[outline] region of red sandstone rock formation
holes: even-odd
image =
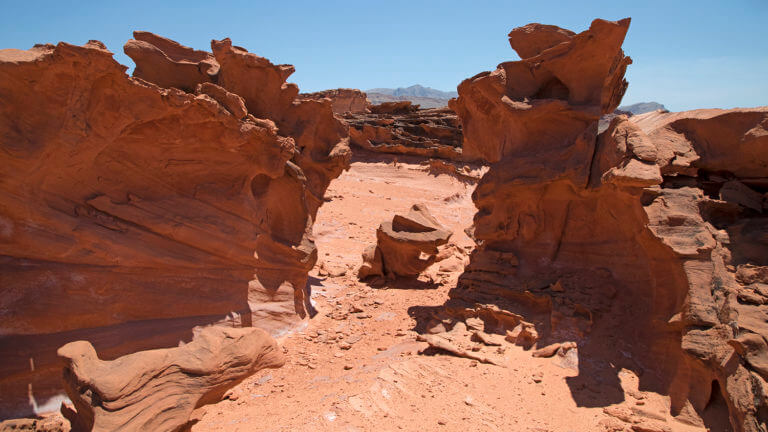
[[[190,92],[194,91],[198,84],[215,81],[215,77],[219,70],[219,66],[211,53],[196,50],[182,45],[172,40],[145,31],[134,31],[134,39],[128,41],[124,47],[125,53],[135,61],[136,67],[133,72],[134,76],[167,88],[173,87]]]
[[[366,250],[363,255],[363,264],[359,270],[358,275],[361,280],[370,276],[385,276],[393,280],[396,276],[415,277],[436,261],[437,247],[446,244],[450,238],[452,233],[444,228],[429,212],[424,204],[417,204],[412,207],[407,215],[395,215],[392,220],[383,222],[377,230],[377,243]]]
[[[58,392],[54,348],[70,340],[87,339],[109,359],[138,350],[173,345],[189,336],[191,327],[223,321],[260,326],[279,334],[312,311],[306,291],[307,274],[318,256],[311,235],[312,224],[327,184],[347,166],[349,157],[345,126],[333,117],[329,101],[296,101],[297,86],[283,82],[293,67],[274,65],[225,41],[213,43],[217,56],[196,54],[172,41],[137,32],[142,49],[125,48],[137,59],[137,72],[145,79],[129,78],[102,43],[93,41],[81,47],[66,44],[37,46],[30,51],[0,50],[0,163],[4,168],[0,174],[0,291],[0,328],[6,339],[0,350],[0,415],[23,414]],[[176,68],[188,69],[189,63],[195,63],[205,76],[179,73]]]
[[[125,431],[177,431],[188,425],[193,411],[202,406],[220,401],[225,392],[259,370],[266,368],[277,368],[283,365],[285,360],[274,339],[261,329],[209,327],[197,334],[192,342],[180,347],[137,352],[109,361],[100,360],[93,346],[87,341],[70,342],[59,349],[58,354],[64,365],[64,379],[66,391],[76,410],[71,422],[83,430],[98,432]]]
[[[459,116],[462,121],[464,137],[464,155],[470,158],[481,158],[490,162],[497,162],[507,155],[518,152],[528,152],[532,137],[536,139],[541,149],[565,148],[577,142],[590,142],[597,133],[590,127],[602,113],[612,112],[618,105],[627,85],[622,75],[632,60],[624,55],[620,48],[630,21],[624,20],[618,24],[596,19],[588,31],[573,36],[569,31],[555,32],[548,26],[532,24],[525,28],[537,29],[544,28],[547,34],[557,33],[559,37],[533,39],[524,32],[515,30],[509,34],[511,46],[517,48],[532,39],[535,43],[521,52],[522,61],[502,63],[494,72],[484,72],[462,82],[458,89],[460,98],[451,100],[449,105]],[[548,116],[548,122],[538,120],[544,115]]]
[[[360,113],[367,112],[370,104],[365,93],[357,89],[352,89],[340,88],[311,93],[303,93],[298,96],[302,99],[320,99],[327,98],[332,101],[332,109],[335,114],[353,113]]]
[[[766,109],[705,113],[654,114],[614,118],[604,133],[597,137],[598,118],[616,108],[627,85],[622,75],[631,60],[619,49],[629,25],[628,19],[617,22],[595,20],[588,31],[575,35],[562,29],[534,24],[510,32],[510,42],[523,59],[501,64],[495,72],[483,72],[459,85],[459,98],[451,103],[464,125],[464,155],[482,157],[493,163],[472,196],[478,209],[473,229],[478,246],[447,309],[455,311],[490,303],[535,325],[542,346],[554,342],[577,341],[580,375],[572,379],[574,397],[588,403],[589,396],[580,392],[594,380],[619,382],[606,365],[634,370],[641,374],[641,386],[672,396],[672,413],[685,421],[717,427],[717,421],[729,417],[735,431],[760,431],[766,427],[765,339],[768,334],[768,311],[764,297],[768,250],[763,195],[768,185]],[[613,403],[621,395],[620,387],[614,396],[606,394],[600,403]]]
[[[369,113],[349,113],[342,116],[350,127],[350,142],[362,148],[377,152],[423,156],[455,160],[463,160],[461,130],[456,113],[449,109],[415,109],[409,101],[372,106]]]
[[[274,65],[265,59],[233,45],[228,38],[221,41],[212,41],[212,51],[221,68],[217,83],[224,88],[243,97],[249,113],[259,118],[268,118],[274,121],[282,134],[293,138],[301,152],[296,154],[293,160],[302,169],[307,181],[307,198],[310,214],[314,217],[329,183],[348,167],[350,157],[348,131],[346,125],[335,117],[329,100],[297,99],[298,87],[285,81],[295,71],[292,65]]]

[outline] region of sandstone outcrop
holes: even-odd
[[[124,52],[133,59],[136,65],[132,76],[140,78],[166,88],[174,87],[192,93],[199,84],[215,81],[219,66],[212,54],[204,51],[195,50],[180,44],[172,40],[144,31],[134,31],[134,39],[129,40],[124,46]]]
[[[221,322],[244,326],[255,325],[279,335],[313,312],[306,289],[307,274],[318,257],[311,235],[312,224],[327,184],[349,164],[346,126],[334,117],[328,100],[296,101],[297,87],[284,82],[293,67],[276,66],[225,41],[213,41],[215,54],[195,52],[166,39],[138,31],[125,50],[137,59],[137,78],[128,77],[103,44],[94,40],[85,45],[39,45],[30,50],[0,50],[0,195],[0,327],[4,340],[0,348],[0,416],[24,415],[60,393],[54,348],[72,340],[90,340],[107,359],[136,351],[176,345],[180,339],[189,340],[192,327]],[[175,68],[188,69],[192,63],[202,75],[180,73]]]
[[[242,97],[250,114],[258,118],[266,118],[275,122],[281,134],[292,137],[301,151],[294,156],[293,160],[302,170],[307,182],[306,195],[309,212],[314,218],[331,180],[339,176],[349,165],[350,156],[348,130],[344,123],[335,117],[329,99],[298,99],[298,87],[292,83],[286,83],[287,78],[295,71],[292,65],[275,65],[263,58],[233,45],[229,39],[211,42],[213,53],[221,68],[217,78],[218,85]]]
[[[273,339],[262,329],[210,327],[204,329],[189,343],[180,347],[137,352],[110,361],[100,360],[94,347],[87,341],[70,342],[59,349],[58,354],[64,365],[64,379],[66,391],[76,410],[71,419],[76,430],[97,431],[178,431],[187,426],[194,410],[204,405],[219,402],[225,392],[259,370],[266,368],[278,368],[284,364],[284,356]]]
[[[405,102],[395,102],[372,106],[369,113],[349,113],[342,115],[350,128],[350,139],[351,143],[365,149],[377,152],[424,156],[455,160],[462,160],[462,134],[456,113],[446,108],[428,109],[420,110],[407,101]]]
[[[533,24],[526,27],[529,31],[512,31],[509,35],[511,45],[517,49],[521,46],[528,47],[520,53],[522,60],[502,63],[494,72],[484,72],[462,82],[458,88],[459,98],[450,101],[449,106],[458,114],[463,126],[465,156],[496,163],[509,154],[527,151],[532,136],[545,148],[565,148],[577,142],[589,141],[596,132],[589,127],[603,113],[612,112],[618,105],[628,85],[623,75],[631,60],[620,51],[629,21],[623,21],[620,25],[597,19],[588,31],[575,35],[567,31],[554,31],[552,27]],[[549,37],[531,37],[530,31],[544,31]],[[549,121],[540,121],[541,116],[546,114]],[[529,48],[526,42],[535,42]]]
[[[430,214],[425,205],[421,204],[414,204],[407,215],[395,215],[391,221],[382,222],[377,231],[377,244],[370,247],[363,253],[363,263],[358,272],[358,276],[361,280],[371,276],[384,276],[393,279],[399,276],[408,277],[415,277],[428,267],[435,262],[439,246],[446,244],[450,238],[452,233],[446,229]]]
[[[588,30],[579,34],[535,23],[510,32],[510,44],[520,53],[521,61],[502,63],[496,71],[481,73],[459,85],[459,98],[450,103],[463,124],[465,156],[482,157],[492,164],[472,196],[478,210],[472,231],[478,245],[446,309],[454,314],[488,304],[534,325],[540,349],[575,340],[578,357],[579,376],[569,379],[576,402],[594,403],[582,390],[593,380],[616,383],[616,393],[603,395],[602,404],[615,403],[623,397],[616,375],[604,365],[635,370],[641,377],[640,386],[671,396],[673,416],[700,426],[714,418],[729,418],[734,431],[763,431],[768,421],[763,371],[768,315],[763,294],[767,252],[764,198],[768,177],[766,143],[766,109],[733,110],[717,113],[652,113],[632,117],[616,116],[598,137],[599,116],[614,111],[628,85],[622,76],[631,60],[620,50],[630,20],[614,22],[595,20]],[[722,397],[728,412],[714,401]]]
[[[335,114],[353,113],[358,113],[367,112],[368,108],[370,104],[365,93],[357,89],[350,89],[340,88],[311,93],[303,93],[298,96],[302,99],[320,99],[327,98],[332,101],[332,109]]]

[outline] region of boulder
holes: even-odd
[[[407,215],[395,215],[392,221],[384,221],[377,230],[377,243],[375,248],[368,248],[363,255],[363,264],[358,272],[358,277],[362,279],[375,275],[387,277],[394,280],[397,276],[410,277],[416,277],[429,266],[435,262],[439,246],[446,244],[451,237],[452,233],[442,226],[429,212],[424,204],[414,204]]]

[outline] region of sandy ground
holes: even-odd
[[[614,405],[602,404],[600,386],[586,389],[595,396],[589,402],[575,402],[567,378],[579,375],[578,364],[568,357],[532,358],[530,352],[515,346],[504,350],[504,367],[478,363],[474,361],[428,350],[426,343],[416,341],[415,316],[443,304],[456,281],[473,243],[462,230],[471,225],[475,209],[470,198],[474,185],[445,174],[433,175],[415,160],[370,155],[354,161],[350,170],[331,183],[314,229],[321,258],[311,274],[312,297],[318,311],[305,330],[280,339],[289,360],[282,369],[261,371],[232,390],[227,400],[204,408],[200,421],[192,431],[365,431],[369,430],[520,431],[581,431],[632,430],[632,421],[624,422],[617,418],[642,418],[642,431],[703,431],[670,418],[667,397],[637,390],[637,377],[628,370],[617,371],[625,392],[624,402]],[[425,202],[435,217],[454,231],[448,259],[435,264],[418,280],[393,282],[374,287],[356,280],[355,273],[365,247],[375,242],[375,231],[380,222],[418,202]]]

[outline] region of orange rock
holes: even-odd
[[[2,256],[0,309],[11,311],[0,318],[3,333],[15,341],[0,348],[4,361],[0,367],[0,415],[23,415],[29,413],[28,377],[34,377],[33,398],[44,400],[58,393],[58,376],[52,368],[54,347],[74,339],[90,339],[111,358],[138,350],[175,345],[195,326],[227,321],[231,325],[257,325],[279,335],[313,312],[306,290],[307,274],[318,257],[311,235],[312,225],[327,184],[349,164],[346,127],[332,115],[329,102],[295,101],[295,85],[284,84],[286,66],[277,66],[226,43],[214,43],[219,55],[226,51],[240,60],[216,61],[212,54],[195,51],[158,36],[136,32],[137,41],[151,43],[151,52],[165,60],[137,56],[137,78],[128,77],[103,44],[94,40],[81,47],[67,44],[40,45],[28,51],[0,50],[0,119],[2,180],[0,184],[0,248]],[[249,74],[248,64],[255,61],[276,75]],[[254,101],[254,93],[275,98]],[[35,369],[30,373],[29,357],[35,358]],[[253,88],[256,93],[237,92]]]
[[[394,278],[398,276],[415,277],[428,267],[434,263],[438,252],[437,247],[447,243],[452,233],[444,228],[436,219],[430,215],[425,205],[421,204],[415,204],[411,208],[407,216],[395,215],[392,221],[384,221],[377,230],[377,244],[374,249],[368,248],[363,255],[363,264],[357,274],[360,279],[376,275]]]
[[[368,111],[370,104],[365,93],[357,89],[351,89],[342,88],[310,93],[305,93],[298,95],[302,99],[320,99],[327,98],[331,100],[333,112],[337,114],[354,113],[363,113]]]
[[[497,162],[506,155],[528,150],[531,141],[539,143],[539,148],[563,147],[579,138],[601,114],[612,112],[619,104],[628,84],[622,77],[631,59],[622,53],[621,45],[629,25],[629,19],[612,22],[597,19],[593,22],[589,30],[576,35],[569,31],[550,26],[534,24],[510,32],[510,42],[523,60],[503,63],[493,72],[484,72],[462,82],[458,87],[459,97],[450,101],[449,105],[459,116],[462,121],[464,140],[463,152],[469,158]],[[536,36],[543,31],[544,37]]]
[[[250,328],[246,329],[209,327],[197,334],[193,341],[180,347],[137,352],[109,361],[100,360],[93,346],[87,341],[71,342],[59,348],[58,355],[63,363],[65,389],[76,410],[75,417],[70,419],[76,425],[87,431],[146,430],[171,432],[182,429],[190,420],[193,410],[221,400],[226,391],[261,369],[282,367],[285,360],[274,339],[261,329]]]
[[[620,49],[630,20],[616,22],[595,20],[589,30],[576,35],[554,27],[535,24],[511,31],[510,44],[521,53],[522,61],[502,63],[496,71],[480,73],[459,85],[459,97],[450,103],[462,122],[465,156],[482,158],[492,164],[472,195],[477,209],[472,233],[479,244],[456,289],[451,291],[452,302],[508,304],[527,321],[548,324],[537,326],[541,339],[556,342],[533,353],[552,356],[563,340],[578,340],[579,356],[617,358],[604,344],[617,336],[634,348],[622,349],[621,356],[654,368],[654,374],[669,390],[674,415],[691,405],[700,414],[709,405],[713,390],[722,392],[734,430],[755,431],[768,422],[768,406],[754,378],[763,374],[768,308],[745,284],[761,282],[758,275],[768,272],[768,223],[763,216],[762,196],[768,184],[767,109],[705,110],[682,113],[655,112],[631,117],[616,116],[598,137],[598,117],[617,108],[627,84],[622,75],[631,61]],[[735,339],[746,332],[755,335],[748,341]],[[745,353],[735,357],[731,343]],[[563,289],[549,289],[557,281]],[[602,372],[581,370],[584,375]]]
[[[134,31],[134,39],[128,41],[124,46],[124,52],[137,64],[132,75],[166,88],[174,87],[189,92],[193,92],[198,84],[215,81],[215,77],[219,70],[219,66],[211,53],[196,50],[182,45],[174,41],[154,34],[150,32]]]
[[[390,103],[390,108],[384,108],[386,104],[371,107],[371,113],[348,113],[342,116],[350,127],[350,142],[360,147],[377,152],[435,157],[456,160],[463,160],[462,149],[462,136],[456,113],[446,108],[411,110],[408,101],[400,103]],[[409,109],[392,108],[397,104]]]

